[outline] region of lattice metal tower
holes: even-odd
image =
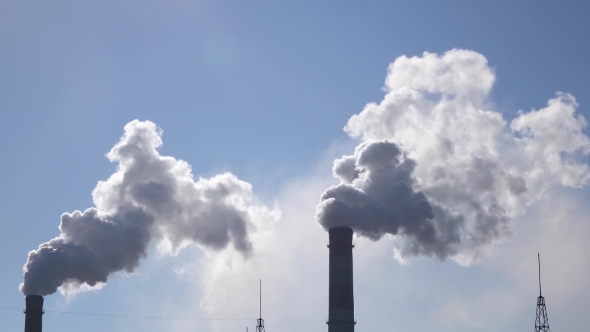
[[[551,332],[549,327],[547,311],[544,298],[541,292],[541,284],[540,261],[540,256],[538,252],[539,276],[539,288],[540,294],[537,300],[536,314],[535,327],[535,332]]]
[[[259,300],[260,308],[260,318],[258,319],[257,320],[256,332],[265,332],[264,321],[261,316],[261,279],[260,281],[260,296]]]

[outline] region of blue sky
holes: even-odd
[[[590,5],[580,2],[545,2],[501,1],[484,3],[453,1],[341,2],[283,1],[127,1],[0,1],[0,148],[2,152],[0,198],[0,250],[4,267],[0,275],[0,305],[18,307],[25,305],[18,289],[27,252],[58,235],[59,215],[93,206],[91,193],[98,181],[107,179],[117,167],[104,156],[117,142],[132,119],[151,120],[164,130],[161,154],[188,161],[196,178],[230,171],[253,186],[254,193],[265,205],[280,204],[284,220],[274,233],[310,234],[305,244],[323,252],[327,237],[312,218],[322,190],[336,181],[331,175],[332,159],[351,153],[357,143],[342,130],[351,116],[361,112],[366,103],[382,101],[388,65],[401,55],[420,56],[426,51],[440,54],[457,47],[483,54],[497,77],[488,102],[510,122],[520,110],[542,109],[558,90],[573,94],[580,105],[576,112],[590,119],[588,44]],[[535,255],[548,242],[568,252],[581,252],[577,236],[590,235],[584,203],[589,189],[559,188],[514,220],[513,233],[477,264],[464,268],[449,260],[442,264],[420,257],[403,267],[393,257],[391,244],[360,241],[355,252],[358,331],[389,329],[395,331],[426,330],[436,326],[448,331],[479,331],[532,329],[535,300],[535,277],[516,273],[534,271]],[[273,274],[265,260],[241,263],[259,268],[245,267],[243,286],[231,272],[220,273],[214,256],[192,246],[173,257],[160,254],[151,246],[151,254],[134,276],[117,275],[100,291],[83,293],[68,301],[58,293],[46,298],[48,310],[146,315],[246,318],[256,317],[255,296],[247,307],[258,278],[268,279],[273,307],[266,319],[269,329],[295,330],[302,321],[314,331],[322,331],[327,313],[327,273],[320,263],[307,266],[305,260],[316,255],[312,249],[286,249],[291,260],[292,279]],[[555,277],[549,281],[547,298],[551,325],[573,330],[582,328],[590,283]],[[47,330],[77,331],[82,324],[92,324],[87,331],[120,331],[139,326],[150,332],[168,329],[170,323],[50,314],[45,315]],[[526,308],[500,297],[530,279],[532,285]],[[18,310],[0,309],[0,327],[4,330],[22,328],[23,316]],[[588,279],[589,260],[575,256],[553,256],[554,260],[572,261],[574,279]],[[570,221],[555,238],[550,237],[554,224],[536,224],[531,220],[555,214]],[[228,295],[211,289],[244,289],[234,311],[221,309]],[[203,326],[211,331],[235,329],[236,325],[189,325],[170,324],[176,332]],[[532,270],[516,258],[530,257]],[[292,290],[310,284],[307,293]],[[502,263],[507,256],[515,259],[512,265]],[[486,315],[474,315],[472,310],[487,311]]]

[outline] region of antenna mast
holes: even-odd
[[[259,303],[260,317],[257,321],[256,332],[265,332],[264,321],[262,318],[261,313],[261,278],[260,281],[260,285],[259,283],[260,288]]]
[[[540,296],[542,296],[541,287],[541,280],[540,263],[540,255],[538,252],[538,261],[539,277],[539,284]]]
[[[535,332],[550,332],[548,321],[547,308],[546,310],[545,300],[541,292],[541,285],[540,262],[540,255],[538,252],[539,280],[539,288],[540,294],[537,300],[536,316],[535,325]]]

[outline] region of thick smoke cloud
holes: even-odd
[[[253,252],[249,234],[257,220],[275,219],[280,212],[261,205],[252,204],[252,186],[229,173],[217,175],[209,179],[194,180],[190,165],[182,160],[160,155],[156,149],[162,145],[161,133],[152,122],[135,120],[125,125],[125,134],[107,155],[109,160],[119,163],[117,171],[106,181],[100,181],[93,192],[93,199],[96,206],[83,212],[64,213],[61,217],[60,236],[40,245],[38,249],[30,252],[24,270],[24,280],[19,289],[25,294],[47,295],[56,292],[60,286],[77,287],[85,285],[92,286],[106,282],[110,275],[119,271],[132,272],[136,270],[141,259],[146,257],[149,245],[155,241],[173,252],[188,244],[193,243],[212,250],[220,250],[230,245],[247,257]]]
[[[342,183],[326,190],[322,196],[316,217],[326,229],[341,226],[352,227],[357,234],[376,241],[386,234],[403,234],[408,240],[404,251],[416,254],[427,254],[442,259],[457,252],[456,246],[461,241],[457,234],[463,225],[464,217],[460,215],[453,215],[440,206],[431,204],[423,192],[413,190],[417,185],[417,179],[412,175],[417,163],[406,156],[399,144],[391,141],[368,141],[358,145],[353,156],[346,156],[334,162],[333,173],[341,179]]]
[[[316,219],[326,229],[336,226],[350,226],[359,235],[376,240],[387,234],[397,235],[395,256],[402,261],[417,255],[425,255],[441,260],[451,257],[461,264],[468,264],[511,232],[509,221],[526,210],[527,206],[544,197],[552,186],[583,187],[590,178],[590,169],[581,159],[590,153],[590,139],[582,132],[588,124],[583,116],[576,113],[577,103],[572,95],[559,92],[544,109],[520,112],[509,122],[488,103],[495,76],[485,57],[473,51],[454,49],[442,55],[425,53],[420,57],[399,57],[389,66],[385,86],[386,94],[382,102],[369,104],[358,114],[352,116],[344,129],[350,136],[362,140],[353,154],[334,161],[333,173],[342,181],[340,185],[326,189],[317,208]]]

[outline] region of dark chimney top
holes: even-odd
[[[42,316],[44,312],[43,309],[44,298],[39,295],[27,295],[26,298],[25,323],[25,332],[42,332]]]
[[[353,277],[352,237],[353,233],[352,229],[347,227],[336,227],[329,230],[329,316],[327,323],[329,332],[354,332],[354,327],[356,323],[354,319]]]

